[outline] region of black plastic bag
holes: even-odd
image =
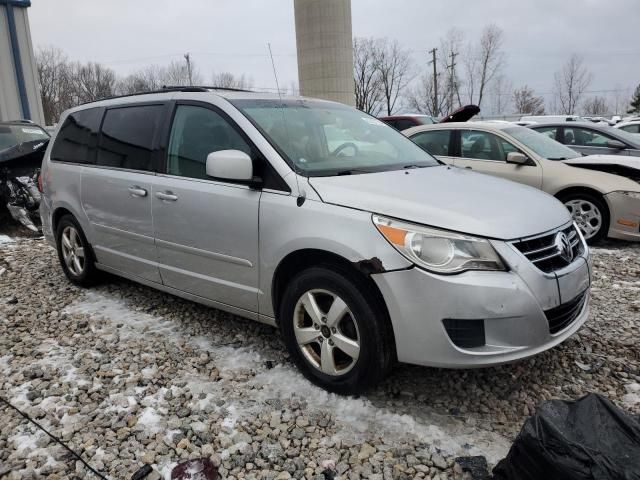
[[[534,415],[527,420],[506,457],[493,469],[494,479],[500,480],[640,480],[640,422],[618,408],[606,398],[596,394],[589,394],[576,401],[553,400],[544,402]]]

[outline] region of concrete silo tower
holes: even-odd
[[[332,100],[354,106],[353,54],[352,39],[351,0],[294,0],[299,86],[301,95]]]
[[[30,5],[30,0],[0,0],[0,120],[8,120],[29,119],[44,125],[44,118],[37,76],[36,66],[30,32],[27,9]]]

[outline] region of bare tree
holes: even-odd
[[[606,98],[601,96],[594,96],[589,98],[584,102],[583,106],[583,110],[584,114],[589,115],[601,115],[609,113],[609,106]]]
[[[524,86],[513,91],[513,101],[515,112],[532,115],[541,115],[545,113],[544,100],[541,96],[535,96],[533,89],[524,84]]]
[[[510,107],[513,97],[513,83],[500,73],[494,80],[490,89],[490,94],[492,99],[491,106],[492,113],[498,115],[504,114],[505,112],[510,111]]]
[[[409,89],[405,99],[408,108],[414,111],[437,117],[446,109],[446,105],[449,97],[449,91],[445,88],[438,97],[438,103],[434,109],[433,96],[434,82],[432,73],[426,73],[419,78],[417,84],[413,88]]]
[[[245,90],[251,89],[253,86],[253,80],[246,78],[244,74],[236,77],[233,73],[227,72],[214,73],[212,79],[212,86],[216,87],[225,88],[229,88]]]
[[[190,59],[191,71],[190,73],[187,63],[182,61],[175,60],[161,70],[161,78],[163,85],[170,86],[188,86],[191,84],[196,84],[194,85],[202,84],[202,79],[192,59],[191,61]]]
[[[388,116],[392,114],[400,94],[407,85],[410,79],[410,60],[409,53],[401,48],[397,41],[389,41],[385,39],[380,41],[380,48],[376,50],[375,65],[380,77],[381,86],[383,94],[384,108]]]
[[[131,94],[141,92],[159,90],[165,83],[164,78],[164,68],[157,65],[150,65],[125,77],[118,81],[116,89],[119,94]]]
[[[460,58],[462,55],[464,36],[462,31],[454,27],[448,30],[444,37],[440,39],[439,55],[439,66],[441,73],[438,86],[444,97],[445,101],[441,106],[443,112],[450,112],[461,105],[460,88],[464,83],[459,74],[461,70],[460,65]]]
[[[376,61],[378,57],[379,42],[371,38],[354,38],[353,42],[354,64],[354,68],[355,106],[360,110],[373,115],[377,115],[382,108],[381,101],[383,97],[382,83]]]
[[[467,77],[466,83],[469,102],[481,106],[484,97],[490,84],[499,73],[504,66],[504,55],[502,51],[503,39],[503,31],[495,25],[491,24],[484,28],[478,46],[469,45],[465,53],[464,64]]]
[[[46,47],[44,48],[39,48],[36,53],[36,63],[45,120],[47,125],[51,125],[57,122],[61,113],[68,108],[74,105],[73,97],[70,86],[70,80],[67,57],[60,49],[53,47]]]
[[[114,71],[98,63],[92,62],[85,64],[75,62],[70,65],[71,75],[74,93],[78,103],[90,102],[109,97],[115,95],[116,80],[116,76]]]
[[[560,71],[556,72],[554,76],[554,95],[557,101],[562,114],[574,114],[582,96],[592,81],[592,75],[585,67],[581,56],[574,54],[569,58]]]

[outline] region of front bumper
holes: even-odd
[[[569,266],[552,274],[546,274],[540,271],[510,245],[502,242],[494,242],[496,249],[512,269],[508,272],[466,272],[462,274],[446,276],[433,274],[417,268],[372,275],[386,302],[394,330],[398,359],[402,362],[436,367],[465,368],[496,365],[532,356],[553,347],[572,335],[583,325],[589,315],[589,300],[590,270],[588,253],[575,259]],[[453,342],[443,323],[444,319],[483,321],[485,345],[469,348],[462,348]],[[583,293],[585,297],[572,321],[555,333],[550,332],[550,322],[545,314],[556,311],[560,305],[569,305]]]
[[[610,226],[608,236],[612,238],[635,241],[640,241],[640,199],[633,198],[620,192],[613,192],[605,195],[610,214]]]

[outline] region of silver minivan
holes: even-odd
[[[41,218],[46,237],[57,249],[62,268],[70,281],[83,286],[92,285],[103,270],[182,297],[278,327],[293,360],[309,379],[331,391],[350,394],[381,381],[396,361],[429,366],[465,368],[494,365],[532,356],[555,346],[576,332],[587,319],[589,308],[590,267],[588,247],[563,205],[553,197],[527,186],[443,165],[400,133],[371,116],[341,104],[306,98],[287,98],[247,92],[190,87],[116,98],[83,105],[64,113],[43,161]]]

